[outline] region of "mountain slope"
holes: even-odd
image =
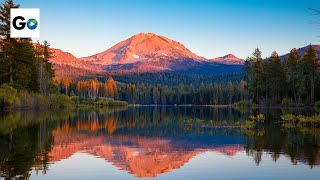
[[[103,71],[102,69],[93,64],[87,63],[80,60],[70,53],[66,52],[63,51],[59,49],[51,48],[52,53],[53,51],[53,56],[50,60],[50,61],[53,65],[54,71],[55,69],[55,74],[57,77],[70,76],[72,77],[83,76],[90,74],[102,73]]]
[[[204,58],[199,56],[193,53],[183,45],[180,43],[162,36],[150,33],[141,33],[136,35],[135,35],[130,38],[119,43],[107,50],[98,54],[92,56],[81,58],[80,60],[102,66],[104,69],[113,71],[119,70],[140,72],[161,71],[168,71],[172,70],[189,68],[195,66],[201,65],[204,62],[208,61]]]
[[[224,55],[226,56],[211,59],[210,61],[219,63],[229,65],[242,65],[244,62],[244,60],[240,58],[239,58],[232,54],[227,54],[229,55]]]
[[[109,49],[105,51],[95,55],[87,57],[81,58],[81,60],[86,62],[90,61],[96,64],[108,65],[111,64],[126,64],[144,61],[156,60],[161,58],[166,59],[184,59],[205,60],[205,58],[198,56],[190,51],[184,46],[178,42],[172,40],[165,37],[150,33],[142,33],[135,35],[126,40],[120,42]]]
[[[165,37],[150,33],[140,33],[118,43],[109,49],[100,53],[88,57],[78,58],[74,57],[72,54],[56,49],[52,49],[55,57],[51,61],[55,67],[57,76],[83,76],[93,74],[101,74],[110,73],[117,74],[144,73],[167,72],[175,72],[193,74],[219,74],[236,73],[242,71],[242,60],[231,54],[221,58],[217,58],[212,60],[208,60],[192,52],[179,42],[169,39]]]
[[[299,56],[303,56],[307,51],[309,47],[310,46],[304,46],[306,47],[299,48],[297,49]],[[318,56],[319,59],[320,57],[320,45],[312,45],[312,46],[316,52]],[[281,55],[281,59],[284,59],[288,57],[289,56],[289,52],[288,54],[286,54],[282,56]]]

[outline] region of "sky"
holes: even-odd
[[[231,53],[242,58],[250,56],[255,48],[259,47],[262,51],[264,57],[270,56],[273,51],[284,54],[295,48],[303,47],[309,44],[320,44],[320,25],[315,25],[314,21],[320,22],[320,16],[307,9],[310,8],[320,9],[320,0],[14,0],[24,8],[40,8],[41,28],[40,41],[46,40],[54,47],[73,54],[77,57],[86,57],[104,51],[121,41],[141,32],[149,32],[164,36],[179,42],[198,55],[207,58],[219,57]]]

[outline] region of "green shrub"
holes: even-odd
[[[283,98],[281,104],[281,106],[286,107],[288,107],[290,102],[289,101],[287,98]]]
[[[71,99],[74,104],[80,104],[81,102],[81,100],[79,96],[72,96]]]
[[[193,121],[192,119],[188,119],[184,120],[185,123],[189,125],[190,125],[194,122]]]
[[[94,104],[94,105],[102,107],[111,106],[127,106],[128,104],[127,102],[123,101],[116,101],[110,98],[99,98],[97,99],[96,97]]]
[[[246,100],[242,100],[234,104],[235,107],[248,107],[249,105],[248,101]]]
[[[21,103],[20,107],[23,108],[29,108],[34,107],[34,100],[31,95],[31,94],[26,91],[19,91],[18,94],[19,100],[20,98]]]
[[[301,116],[297,116],[297,120],[299,121],[299,125],[302,126],[320,126],[320,115],[310,116],[311,117],[305,116],[299,115]]]
[[[22,103],[17,95],[17,90],[12,87],[11,86],[7,84],[4,84],[0,86],[0,108],[3,109],[11,108],[19,106]]]
[[[254,121],[246,121],[244,125],[241,126],[242,129],[253,129],[255,126],[256,125]]]
[[[26,91],[20,91],[19,93],[18,91],[18,96],[21,102],[20,108],[24,108],[43,109],[47,109],[50,107],[49,96],[41,95],[43,94],[34,93],[30,93]]]
[[[297,117],[295,115],[291,114],[284,114],[286,115],[282,115],[280,116],[283,121],[296,121],[297,119]]]
[[[63,108],[67,107],[72,106],[73,103],[70,97],[66,95],[62,94],[54,94],[50,95],[50,108]]]
[[[302,115],[296,116],[292,114],[285,114],[287,115],[282,115],[281,118],[284,122],[285,120],[284,124],[288,124],[287,126],[291,126],[296,124],[297,121],[300,127],[304,126],[319,127],[320,127],[320,115],[310,116],[304,116]],[[289,124],[290,122],[292,124]]]
[[[50,107],[50,105],[48,97],[44,95],[40,94],[33,94],[34,104],[34,106],[33,107],[37,109],[46,109]]]
[[[249,118],[251,121],[260,122],[264,122],[266,118],[265,119],[265,115],[261,114],[257,114],[259,115],[253,116],[254,115],[249,116]]]

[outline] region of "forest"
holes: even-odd
[[[313,106],[320,98],[320,78],[319,70],[320,64],[317,53],[311,44],[303,56],[299,56],[297,49],[292,49],[288,56],[285,58],[281,57],[274,51],[269,58],[263,59],[261,51],[257,48],[253,53],[252,57],[246,59],[244,67],[244,79],[247,83],[246,89],[248,93],[248,100],[253,103],[267,106],[281,104],[295,106]],[[320,105],[318,101],[317,105]]]
[[[201,84],[201,83],[208,84],[216,82],[224,82],[226,85],[229,81],[234,82],[239,82],[243,77],[241,72],[230,73],[218,74],[200,74],[202,73],[197,74],[181,72],[155,72],[151,73],[133,73],[121,74],[117,73],[110,74],[115,80],[123,83],[130,84],[142,84],[155,86],[157,85],[173,87],[177,87],[180,84],[188,85],[192,84],[198,88]],[[99,80],[103,81],[105,80],[102,76]]]
[[[182,104],[205,105],[230,105],[246,98],[246,93],[245,89],[246,85],[246,81],[234,82],[230,81],[226,83],[222,82],[217,84],[217,82],[208,84],[201,83],[199,87],[194,86],[193,84],[185,85],[181,83],[177,86],[133,84],[126,84],[117,82],[110,76],[105,82],[101,82],[96,78],[89,80],[73,80],[70,78],[66,77],[61,80],[56,78],[55,81],[59,86],[60,93],[81,98],[88,98],[92,99],[106,97],[123,101],[126,101],[130,104],[141,104],[146,105],[150,104],[167,105]]]

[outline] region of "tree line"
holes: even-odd
[[[244,65],[244,78],[247,83],[246,89],[248,93],[247,99],[254,103],[264,105],[276,105],[281,103],[285,104],[298,105],[302,106],[305,105],[314,105],[315,101],[320,99],[319,92],[320,88],[319,83],[319,68],[320,66],[317,54],[312,45],[307,47],[306,53],[301,56],[297,50],[298,49],[292,49],[290,53],[287,57],[281,57],[274,51],[269,58],[263,59],[261,51],[257,48],[253,53],[252,57],[247,58]]]
[[[230,105],[236,102],[246,99],[246,82],[242,80],[239,82],[234,82],[230,81],[227,83],[222,82],[217,84],[217,82],[208,84],[201,83],[197,88],[193,84],[185,85],[181,83],[176,87],[172,87],[164,85],[155,85],[133,84],[127,84],[116,82],[111,76],[103,83],[96,78],[89,80],[73,80],[67,76],[61,79],[55,78],[54,82],[59,83],[59,92],[71,96],[77,96],[87,98],[95,98],[108,97],[117,100],[126,101],[131,104],[157,104],[161,105],[186,104],[206,105],[210,104],[219,105]]]
[[[113,77],[117,81],[122,82],[128,84],[142,84],[156,86],[156,85],[169,86],[177,86],[181,83],[187,85],[192,84],[197,87],[201,85],[201,83],[208,84],[215,82],[221,82],[228,83],[228,81],[233,81],[231,82],[240,81],[243,77],[242,73],[239,69],[239,72],[228,73],[218,74],[205,74],[200,73],[196,74],[184,72],[163,72],[141,73],[118,73],[120,72],[108,74]],[[103,81],[106,79],[102,78],[98,79]]]

